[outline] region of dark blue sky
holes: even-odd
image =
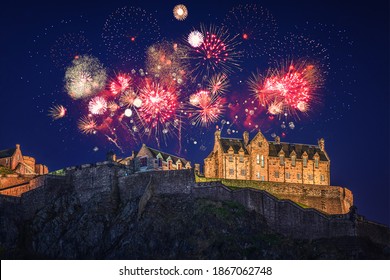
[[[0,149],[11,147],[16,143],[20,143],[25,154],[34,156],[53,170],[63,167],[102,160],[107,150],[116,148],[102,138],[84,136],[77,131],[76,118],[59,124],[47,117],[47,110],[53,103],[67,99],[63,83],[64,71],[49,65],[45,56],[56,39],[64,33],[84,31],[92,45],[92,53],[114,70],[122,69],[107,61],[107,51],[101,39],[102,27],[108,15],[118,8],[125,6],[137,6],[154,13],[161,28],[161,35],[169,39],[178,39],[202,22],[218,24],[230,9],[240,3],[256,3],[266,8],[274,15],[279,27],[279,33],[301,32],[324,45],[329,45],[331,67],[323,91],[323,102],[309,118],[297,123],[297,129],[290,131],[282,141],[300,143],[316,144],[317,138],[324,137],[326,141],[326,149],[331,159],[331,184],[349,188],[354,194],[354,199],[360,213],[370,219],[390,225],[389,192],[389,19],[389,4],[384,1],[372,1],[366,4],[355,1],[279,1],[182,1],[189,9],[189,18],[183,22],[176,21],[172,16],[172,9],[176,1],[146,1],[64,1],[59,3],[21,2],[3,4],[0,13],[1,28],[0,61]],[[198,138],[191,131],[184,134],[181,153],[193,162],[201,162],[213,146],[205,144],[206,150],[201,150],[190,143]],[[253,59],[242,62],[243,73],[254,71],[263,61]],[[208,143],[212,138],[214,128],[199,130],[199,142]],[[354,43],[350,46],[335,39],[339,31]],[[176,140],[169,140],[169,148],[161,147],[174,152],[178,145]],[[312,28],[318,24],[332,30],[330,34]],[[234,136],[240,137],[244,128],[238,127],[240,133]],[[73,20],[68,25],[60,20]],[[240,91],[240,86],[236,90],[233,82],[232,91]],[[138,147],[126,147],[127,152]],[[100,147],[98,152],[93,151],[93,147]],[[31,56],[38,49],[40,54]],[[266,137],[271,140],[270,132]],[[49,30],[45,36],[45,27]]]

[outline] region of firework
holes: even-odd
[[[92,96],[96,94],[104,88],[107,76],[106,71],[98,59],[90,56],[81,56],[80,58],[74,59],[71,66],[67,68],[65,75],[66,89],[70,97],[74,99],[83,99]]]
[[[116,112],[120,107],[115,101],[112,100],[108,102],[107,105],[107,109],[108,109],[112,112]]]
[[[112,55],[120,60],[120,62],[124,65],[129,62],[141,62],[145,57],[145,46],[148,46],[154,43],[160,39],[160,29],[156,20],[151,14],[140,8],[130,7],[123,7],[110,14],[105,23],[103,29],[102,37],[110,55]]]
[[[78,33],[71,33],[65,34],[61,36],[57,39],[53,45],[50,50],[50,56],[55,66],[62,68],[67,66],[73,60],[82,55],[85,55],[91,52],[92,49],[91,44],[88,39],[84,35],[82,31]]]
[[[103,97],[97,96],[90,100],[90,101],[88,105],[89,112],[94,115],[101,115],[105,113],[107,109],[107,102]]]
[[[78,127],[80,131],[84,134],[92,134],[96,132],[97,124],[95,120],[91,117],[82,117],[78,122]]]
[[[208,88],[212,94],[218,94],[220,95],[225,93],[229,85],[229,82],[227,78],[226,74],[218,74],[211,77],[208,82]]]
[[[126,107],[130,107],[134,105],[134,102],[137,96],[133,89],[130,89],[126,91],[120,96],[120,105]]]
[[[127,117],[131,117],[133,113],[131,109],[126,109],[124,113],[125,116]]]
[[[192,73],[194,77],[206,75],[207,76],[220,72],[225,74],[232,73],[235,68],[240,68],[238,63],[241,53],[236,48],[237,45],[236,36],[231,37],[225,28],[220,28],[213,26],[207,28],[202,25],[201,28],[201,32],[204,36],[203,44],[196,48],[190,47],[188,55],[188,59],[195,64]]]
[[[199,125],[207,127],[211,124],[217,122],[220,118],[224,111],[224,106],[223,108],[224,100],[220,96],[213,94],[206,90],[202,90],[190,96],[190,103],[191,107],[189,111],[191,114],[191,119],[193,124]]]
[[[177,96],[174,91],[165,89],[158,84],[154,83],[150,84],[147,82],[145,86],[140,91],[139,97],[142,101],[142,105],[139,109],[141,119],[145,122],[146,126],[151,133],[152,128],[153,129],[159,130],[159,128],[164,127],[163,131],[169,122],[173,120],[179,105],[177,98]]]
[[[276,39],[277,35],[277,25],[275,19],[269,11],[259,5],[253,4],[246,4],[244,5],[238,5],[228,12],[224,21],[224,25],[228,28],[231,33],[236,35],[242,44],[240,46],[243,51],[243,55],[249,58],[253,58],[261,56],[273,57],[277,41]]]
[[[53,105],[49,110],[49,116],[50,116],[55,120],[65,117],[67,111],[65,107],[61,105]]]
[[[192,31],[188,36],[187,42],[194,48],[198,48],[199,47],[203,44],[204,40],[204,37],[202,33],[198,31],[194,30],[196,31]]]
[[[129,76],[123,74],[119,74],[111,83],[110,86],[110,90],[113,95],[117,95],[119,93],[123,92],[127,89],[129,88],[131,80]]]
[[[186,66],[181,58],[186,56],[186,50],[180,45],[176,43],[170,42],[162,42],[151,46],[148,48],[147,55],[147,69],[148,73],[152,75],[163,83],[168,85],[174,83],[182,84],[185,78],[185,75],[187,72]]]
[[[173,14],[176,19],[181,21],[186,19],[188,15],[188,11],[185,5],[179,4],[180,5],[176,5],[173,10]]]
[[[297,116],[297,111],[301,112],[305,112],[309,109],[309,105],[316,96],[316,92],[322,84],[322,79],[317,69],[314,65],[305,63],[295,64],[293,62],[280,69],[269,70],[268,75],[265,77],[258,76],[249,81],[251,88],[261,105],[266,106],[269,113],[273,115],[278,115],[283,114],[286,116],[290,114]]]

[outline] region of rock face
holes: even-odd
[[[146,174],[134,177],[127,191],[121,190],[116,180],[103,182],[103,177],[99,179],[101,172],[96,171],[93,182],[89,186],[90,176],[85,182],[76,176],[49,182],[43,187],[33,191],[19,200],[4,199],[0,200],[0,258],[5,259],[175,259],[390,259],[390,245],[375,243],[364,237],[349,236],[306,240],[295,239],[278,234],[258,212],[249,210],[240,203],[228,200],[223,201],[196,196],[186,193],[162,193],[157,190],[163,185],[168,188],[168,182],[159,181]],[[91,185],[96,189],[91,192]]]

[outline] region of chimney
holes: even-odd
[[[16,149],[20,150],[20,144],[16,144]]]
[[[274,139],[276,144],[280,144],[280,137],[278,136],[276,136],[275,139]]]
[[[217,129],[215,133],[215,142],[219,142],[217,141],[219,140],[221,135],[221,131]]]
[[[245,148],[248,144],[249,142],[249,132],[245,131],[244,131],[243,136],[244,144]]]
[[[318,140],[318,145],[321,151],[324,151],[325,149],[325,140],[322,138]]]

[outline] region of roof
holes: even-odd
[[[328,159],[324,151],[320,151],[322,150],[317,146],[313,145],[301,144],[287,143],[283,142],[277,143],[273,141],[269,141],[269,156],[277,157],[282,148],[285,154],[285,158],[289,158],[292,152],[295,151],[297,159],[301,159],[304,152],[308,153],[308,159],[312,159],[317,152],[320,157],[320,161],[328,161]]]
[[[249,154],[246,148],[245,147],[243,140],[235,138],[220,138],[220,142],[224,153],[228,153],[227,152],[231,146],[232,147],[235,154],[239,154],[238,153],[241,148],[243,149],[245,154]]]
[[[1,150],[0,153],[0,158],[3,158],[12,157],[13,153],[14,154],[16,150],[16,148],[10,148],[12,149]]]
[[[158,154],[162,154],[160,155],[162,156],[164,161],[168,161],[167,160],[170,156],[172,160],[175,164],[180,158],[180,160],[184,166],[185,165],[189,162],[189,161],[184,158],[173,155],[160,151],[156,149],[151,148],[147,146],[144,147],[146,148],[150,151],[153,156],[153,157],[157,157]]]

